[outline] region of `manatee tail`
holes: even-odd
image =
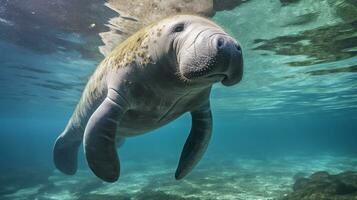
[[[78,130],[66,128],[64,132],[58,137],[55,143],[53,151],[53,157],[56,168],[62,172],[68,175],[73,175],[76,173],[77,169],[77,162],[78,150],[82,140],[82,134],[78,134]]]

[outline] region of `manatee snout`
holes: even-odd
[[[222,84],[226,86],[230,86],[238,83],[242,79],[243,71],[243,58],[241,45],[235,40],[229,36],[225,35],[217,35],[211,40],[212,45],[216,50],[216,68],[215,73],[224,75],[222,82]],[[215,74],[213,73],[211,76]]]
[[[243,59],[241,46],[234,38],[223,32],[214,29],[210,32],[206,30],[207,34],[202,33],[196,37],[196,40],[190,44],[185,53],[181,55],[182,59],[180,70],[183,76],[191,81],[212,84],[210,83],[220,82],[227,87],[238,83],[242,79],[243,71]]]

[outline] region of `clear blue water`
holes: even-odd
[[[118,15],[112,10],[97,1],[66,3],[57,0],[50,3],[41,0],[21,1],[0,0],[0,199],[106,199],[110,198],[131,199],[267,199],[278,198],[291,191],[296,172],[308,174],[323,170],[333,173],[357,169],[357,5],[354,0],[330,0],[270,1],[249,0],[231,10],[219,11],[211,18],[241,42],[244,50],[245,67],[244,78],[240,84],[228,88],[218,84],[214,88],[211,99],[214,118],[213,138],[204,157],[196,169],[182,181],[174,181],[174,173],[179,156],[190,127],[190,120],[188,114],[160,129],[147,134],[129,139],[119,151],[122,167],[120,180],[113,184],[102,183],[89,170],[80,151],[80,172],[74,176],[66,176],[55,170],[52,160],[52,148],[55,139],[63,130],[73,111],[88,78],[103,57],[97,47],[103,45],[98,34],[107,31],[108,20]]]

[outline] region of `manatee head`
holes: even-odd
[[[237,83],[242,79],[243,69],[243,65],[242,50],[240,44],[232,37],[226,33],[223,29],[213,22],[202,17],[191,15],[177,15],[164,20],[157,25],[160,31],[160,37],[166,38],[159,41],[159,51],[164,51],[171,54],[170,58],[176,74],[184,81],[191,84],[211,84],[219,82],[226,86],[230,86]]]

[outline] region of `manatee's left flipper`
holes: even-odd
[[[176,180],[182,179],[185,176],[192,170],[202,157],[207,148],[209,142],[211,137],[212,129],[212,116],[210,106],[208,101],[206,104],[199,109],[191,112],[192,120],[192,125],[190,133],[185,143],[175,175]]]
[[[84,135],[84,149],[87,161],[89,166],[96,176],[107,182],[114,182],[118,179],[120,172],[120,168],[119,159],[116,150],[116,135],[118,124],[123,115],[128,108],[128,104],[126,100],[119,95],[115,90],[109,89],[107,97],[105,99],[90,118],[87,124]]]

